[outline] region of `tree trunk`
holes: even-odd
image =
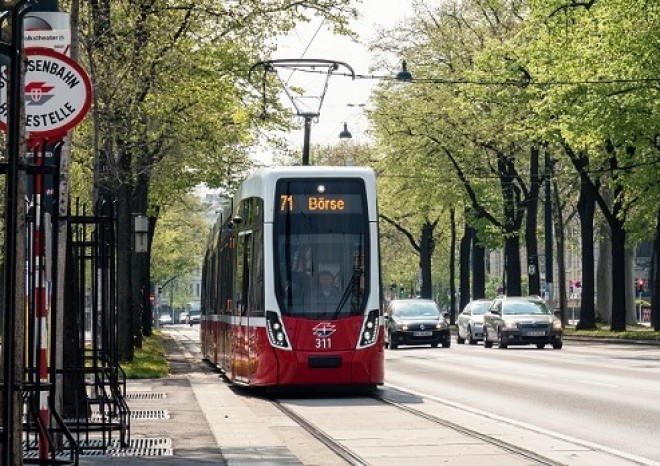
[[[450,304],[450,324],[455,324],[456,308],[456,297],[455,276],[456,254],[456,250],[457,234],[455,216],[455,209],[452,207],[450,211],[450,226],[451,232],[450,247],[449,282]]]
[[[117,190],[117,220],[118,224],[117,231],[117,274],[118,278],[117,283],[117,351],[119,361],[129,361],[133,359],[133,324],[131,282],[130,278],[132,273],[131,262],[131,243],[132,221],[130,196],[125,185],[120,185]]]
[[[600,227],[599,241],[598,242],[599,253],[597,283],[597,296],[596,300],[597,306],[597,320],[603,322],[610,324],[611,320],[612,298],[611,282],[612,264],[610,227],[603,221]]]
[[[594,236],[593,231],[595,208],[595,192],[592,185],[582,180],[580,188],[580,193],[578,201],[578,211],[580,222],[580,231],[582,255],[582,286],[580,314],[580,319],[576,327],[578,329],[596,329],[594,301],[595,296],[594,281]]]
[[[421,274],[421,297],[425,299],[432,299],[432,284],[431,271],[433,248],[434,250],[433,242],[434,224],[427,221],[422,227],[420,243],[420,252],[419,263]]]
[[[530,295],[541,295],[538,255],[537,226],[538,210],[538,201],[540,189],[539,156],[539,151],[537,147],[533,147],[530,153],[530,169],[531,179],[529,196],[526,200],[526,212],[525,235],[526,249],[528,261],[528,291]]]
[[[623,226],[623,222],[616,220],[610,224],[612,235],[612,280],[611,284],[612,290],[612,320],[610,328],[613,331],[625,331],[626,327],[626,300],[629,293],[626,286],[625,273],[625,269],[626,263],[625,259],[626,241],[626,233]]]
[[[652,274],[650,278],[652,286],[652,301],[651,322],[655,331],[660,331],[660,208],[657,213],[655,238],[653,250],[652,263]]]
[[[505,293],[510,296],[521,296],[522,292],[521,281],[520,248],[520,241],[517,232],[510,232],[505,241],[505,256],[506,278],[507,282],[505,288]]]
[[[470,299],[470,256],[473,231],[466,219],[465,223],[464,234],[461,240],[460,246],[459,285],[459,292],[460,296],[459,305],[459,312],[469,303]]]
[[[625,280],[628,293],[626,301],[625,314],[625,319],[627,324],[636,324],[638,320],[637,314],[637,310],[635,302],[636,293],[635,286],[635,279],[633,270],[636,253],[635,249],[626,248],[624,257],[625,263]]]
[[[564,214],[561,202],[560,202],[558,186],[555,180],[552,185],[553,196],[554,214],[556,251],[557,251],[556,257],[558,268],[558,284],[559,304],[562,326],[566,325],[568,320],[567,313],[567,296],[566,289],[567,281],[566,276],[565,253],[565,241]]]
[[[485,298],[485,283],[486,279],[485,262],[485,249],[479,240],[477,231],[475,229],[473,240],[473,248],[472,252],[473,258],[472,262],[473,266],[473,286],[472,295],[473,299],[481,299]]]

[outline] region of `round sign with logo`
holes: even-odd
[[[76,62],[67,56],[48,48],[25,48],[27,59],[25,82],[25,126],[28,139],[33,142],[52,141],[62,137],[85,117],[91,105],[92,89],[90,80],[84,69]],[[6,80],[3,84],[0,94],[0,127],[6,131],[8,110]]]

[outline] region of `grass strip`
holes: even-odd
[[[612,331],[609,329],[609,325],[598,325],[596,329],[588,330],[577,330],[572,326],[567,326],[564,330],[564,334],[567,336],[574,336],[597,337],[618,339],[627,340],[660,340],[660,331],[654,331],[652,328],[640,325],[627,325],[625,331],[617,332]]]
[[[129,379],[139,379],[162,378],[169,375],[169,366],[166,359],[163,337],[160,331],[153,331],[151,336],[143,338],[142,348],[136,349],[133,360],[129,362],[123,362],[121,365]]]

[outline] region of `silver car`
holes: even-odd
[[[561,349],[563,344],[562,339],[563,333],[561,321],[555,316],[552,308],[542,299],[538,297],[528,296],[530,297],[508,297],[496,298],[492,303],[488,311],[484,316],[484,347],[491,348],[495,342],[502,350],[510,345],[527,345],[532,344],[541,350],[546,344],[551,344],[554,349]]]
[[[477,342],[483,340],[483,316],[488,310],[492,302],[491,300],[481,299],[477,299],[468,303],[463,310],[457,317],[456,321],[457,333],[457,343],[464,344],[466,340],[472,345],[477,344]]]

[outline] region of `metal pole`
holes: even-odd
[[[7,150],[8,164],[6,188],[6,212],[5,219],[6,237],[5,241],[4,306],[4,334],[3,338],[4,368],[4,383],[3,396],[4,422],[2,434],[2,460],[4,465],[14,464],[15,443],[21,444],[21,430],[15,425],[16,417],[15,409],[20,403],[15,403],[15,399],[20,397],[20,392],[15,385],[16,360],[17,352],[16,345],[24,345],[23,341],[16,342],[16,315],[23,309],[17,299],[19,290],[17,290],[18,276],[23,276],[24,265],[17,260],[18,246],[18,206],[23,200],[18,198],[20,156],[21,152],[21,131],[22,127],[21,114],[23,97],[21,52],[23,48],[23,35],[22,18],[27,10],[24,6],[25,1],[20,1],[11,9],[11,45],[6,49],[10,58],[9,85],[7,91],[8,110],[7,121]]]
[[[309,115],[304,115],[304,140],[302,162],[302,166],[308,166],[310,157],[310,142],[311,122],[313,117]]]
[[[549,152],[546,148],[545,155],[545,211],[544,209],[545,216],[544,220],[545,234],[545,272],[546,284],[547,300],[552,302],[554,298],[553,287],[553,251],[552,220],[551,187],[551,181],[552,165]]]

